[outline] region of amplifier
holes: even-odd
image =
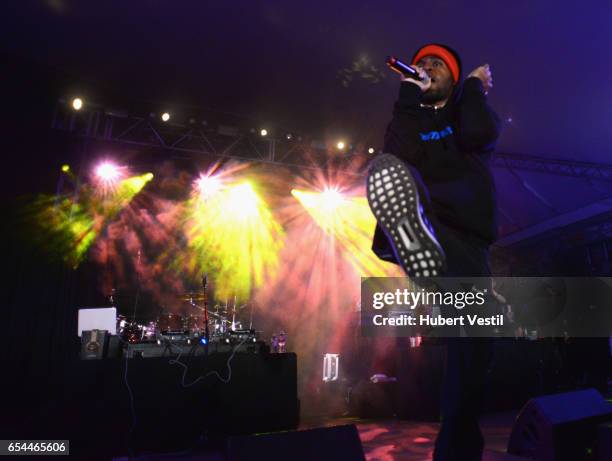
[[[124,355],[128,358],[146,358],[168,356],[175,356],[180,351],[179,348],[187,351],[187,345],[179,344],[175,344],[175,348],[170,349],[164,344],[159,344],[156,342],[140,342],[142,343],[130,344],[124,349]]]
[[[93,359],[99,359],[104,358],[108,342],[108,330],[99,330],[95,329],[93,330],[85,330],[82,332],[81,343],[81,358],[86,360]]]

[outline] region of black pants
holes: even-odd
[[[434,461],[469,461],[481,459],[484,441],[478,424],[486,389],[486,379],[492,353],[492,342],[490,338],[458,337],[447,339],[447,350],[446,367],[441,399],[441,427],[435,444]],[[445,252],[447,259],[447,276],[490,276],[488,257],[488,246],[473,238],[438,223],[433,223],[437,237]]]
[[[469,461],[481,459],[484,442],[479,426],[479,418],[482,410],[487,372],[492,352],[491,339],[485,338],[468,338],[449,338],[447,345],[447,360],[441,400],[441,425],[435,444],[434,461]]]
[[[481,459],[484,442],[478,423],[484,399],[486,378],[492,352],[492,340],[487,338],[455,337],[447,339],[447,360],[441,400],[441,427],[435,444],[434,461],[469,461]],[[488,242],[439,221],[433,212],[427,189],[418,173],[413,167],[409,166],[419,188],[419,194],[428,217],[434,228],[436,236],[446,255],[447,269],[445,276],[452,277],[486,277],[490,275]],[[373,248],[376,254],[383,259],[389,260],[389,255],[393,255],[388,242],[379,227],[375,235]],[[468,213],[469,204],[465,204]]]

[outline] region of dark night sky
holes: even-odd
[[[546,1],[396,2],[350,1],[305,2],[301,1],[112,1],[96,2],[50,0],[35,2],[14,2],[2,4],[1,50],[29,60],[43,62],[77,77],[91,88],[106,88],[118,94],[179,109],[181,105],[202,107],[245,115],[268,124],[319,136],[358,135],[375,144],[380,142],[396,94],[397,78],[381,65],[389,52],[409,58],[417,45],[434,40],[454,46],[462,54],[465,74],[480,63],[491,63],[495,85],[489,99],[503,119],[511,118],[500,140],[499,150],[560,158],[569,158],[610,163],[608,156],[612,133],[608,126],[612,120],[612,51],[612,6],[607,2],[571,2]],[[361,59],[379,68],[387,77],[377,84],[356,74],[348,87],[342,86],[338,71]]]

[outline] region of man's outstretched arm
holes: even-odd
[[[488,150],[494,148],[500,133],[501,125],[499,118],[487,102],[486,94],[492,86],[492,79],[489,67],[485,65],[474,70],[464,82],[460,105],[460,119],[461,141],[465,150],[472,151]]]

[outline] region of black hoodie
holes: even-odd
[[[452,96],[444,107],[437,109],[422,106],[420,102],[421,90],[417,85],[409,82],[401,82],[399,96],[394,108],[393,117],[387,128],[383,151],[395,155],[417,169],[429,191],[434,214],[440,222],[447,226],[482,239],[487,245],[497,239],[497,218],[495,185],[487,163],[499,135],[500,125],[499,119],[487,103],[482,83],[477,77],[471,77],[455,88]],[[375,237],[374,248],[381,246],[382,233],[378,227]]]

